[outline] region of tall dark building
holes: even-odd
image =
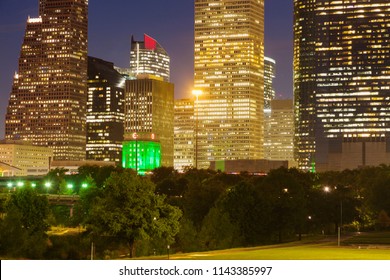
[[[386,0],[327,1],[323,0],[295,0],[294,39],[294,91],[296,114],[296,153],[301,169],[314,168],[318,171],[335,170],[385,163],[390,164],[390,39],[389,35],[390,17],[390,2]]]
[[[114,69],[113,63],[92,57],[88,57],[88,90],[87,113],[87,133],[86,158],[92,160],[111,161],[120,162],[122,157],[122,146],[124,130],[124,94],[125,78]]]
[[[85,144],[86,140],[85,121],[87,89],[87,41],[88,19],[88,0],[39,0],[39,18],[28,18],[24,39],[20,54],[18,71],[15,75],[6,115],[5,135],[8,140],[27,140],[36,145],[48,146],[53,148],[55,160],[76,160],[85,159]]]

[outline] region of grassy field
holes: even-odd
[[[362,249],[350,247],[336,247],[314,246],[298,246],[285,247],[265,248],[260,247],[248,249],[237,249],[217,251],[185,254],[179,254],[171,256],[171,259],[184,260],[390,260],[390,249],[384,249],[374,248],[366,249]]]
[[[173,254],[169,259],[182,260],[390,260],[390,243],[386,243],[390,240],[390,233],[381,233],[377,234],[372,234],[368,235],[364,234],[353,236],[342,241],[342,246],[338,247],[336,237],[319,240],[306,240],[299,242],[295,242],[278,245],[256,247],[250,248],[239,248],[227,250],[213,251],[182,254]],[[366,242],[361,242],[363,240]]]

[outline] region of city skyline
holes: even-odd
[[[145,32],[160,42],[171,57],[171,80],[175,85],[175,98],[190,98],[193,84],[193,17],[194,5],[193,1],[171,0],[168,9],[165,1],[152,0],[147,3],[132,3],[116,0],[111,6],[93,2],[89,2],[89,49],[88,54],[105,60],[114,62],[117,67],[128,67],[131,35],[141,39]],[[4,42],[1,47],[0,88],[0,138],[4,138],[4,118],[12,83],[12,78],[17,68],[17,64],[26,23],[28,16],[34,17],[38,15],[37,0],[25,0],[21,9],[20,4],[14,1],[1,1],[0,6],[0,39]],[[265,23],[266,29],[265,33],[266,55],[276,60],[276,76],[275,85],[277,97],[292,98],[292,1],[278,0],[265,0]],[[117,5],[121,5],[119,10]]]

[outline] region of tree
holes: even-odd
[[[153,170],[153,172],[151,176],[151,181],[156,184],[157,184],[167,179],[174,179],[178,175],[176,170],[172,167],[165,167],[161,166],[163,167],[159,167]]]
[[[263,181],[261,188],[263,193],[262,198],[266,197],[266,201],[272,205],[271,222],[268,229],[272,229],[278,238],[278,242],[282,242],[284,237],[284,236],[291,237],[296,233],[301,238],[302,231],[305,225],[306,220],[308,216],[307,205],[307,198],[308,192],[311,187],[312,182],[309,174],[300,172],[296,169],[279,168],[271,171]]]
[[[253,246],[264,243],[269,242],[269,232],[270,218],[272,207],[267,198],[263,194],[258,186],[253,185],[252,183],[243,181],[229,189],[221,199],[217,206],[222,207],[222,211],[228,213],[230,222],[240,231],[239,235],[241,240],[241,246]]]
[[[209,212],[203,221],[201,230],[199,234],[199,237],[201,248],[205,250],[213,250],[230,248],[235,247],[242,245],[242,237],[240,233],[240,229],[237,223],[233,224],[230,219],[229,213],[222,208],[220,202],[216,207],[211,208]]]
[[[66,188],[65,175],[68,170],[63,168],[56,168],[54,169],[49,171],[44,177],[44,181],[46,182],[50,182],[51,186],[49,190],[47,190],[48,192],[57,194],[61,194],[65,192]]]
[[[95,187],[101,188],[103,187],[106,180],[108,179],[112,172],[116,172],[120,173],[123,169],[122,167],[118,166],[102,166],[102,167],[94,165],[82,165],[84,166],[80,166],[78,170],[81,180],[86,180],[86,178],[91,177],[95,183]]]
[[[26,188],[16,190],[10,197],[6,204],[6,210],[5,217],[0,226],[0,247],[2,251],[12,257],[21,257],[38,259],[42,258],[47,246],[47,237],[46,232],[49,227],[47,220],[49,213],[49,206],[47,198],[39,195],[35,190],[30,187],[24,187]]]
[[[197,180],[189,182],[188,188],[183,197],[183,211],[185,216],[190,219],[195,227],[200,230],[202,222],[204,218],[222,193],[224,192],[226,188],[223,183],[218,180],[214,178],[209,178],[211,179],[206,179],[201,182]]]
[[[378,228],[381,229],[385,229],[389,228],[390,224],[390,218],[386,212],[387,211],[381,210],[379,213],[376,223]]]
[[[130,257],[135,257],[135,245],[136,241],[150,238],[154,236],[165,238],[168,244],[172,242],[174,235],[178,232],[179,226],[179,220],[181,213],[179,209],[165,203],[164,196],[155,195],[155,186],[149,179],[140,177],[132,170],[124,170],[119,173],[115,172],[106,180],[105,186],[94,199],[89,212],[87,220],[87,226],[94,234],[99,235],[114,236],[126,242],[130,249]]]

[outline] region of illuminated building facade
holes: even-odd
[[[275,77],[275,69],[276,63],[274,59],[268,57],[264,57],[264,109],[266,110],[271,108],[271,102],[275,97],[275,91],[273,85],[273,80]]]
[[[164,81],[169,82],[170,80],[170,57],[161,45],[154,39],[148,35],[144,34],[144,41],[135,41],[133,36],[131,41],[130,64],[130,68],[131,76],[135,77],[141,74],[151,75],[163,78]]]
[[[0,162],[9,166],[10,167],[17,167],[15,168],[7,168],[5,172],[3,169],[2,176],[34,176],[45,175],[49,172],[50,168],[50,162],[53,157],[53,149],[48,147],[39,146],[33,145],[29,142],[18,140],[19,141],[9,140],[2,140],[0,143]]]
[[[95,160],[121,162],[122,156],[122,146],[124,131],[124,94],[125,78],[114,69],[113,63],[92,57],[88,57],[88,89],[87,112],[87,133],[86,156],[87,160]]]
[[[159,142],[161,146],[161,166],[173,167],[174,123],[174,85],[164,81],[160,78],[139,75],[137,80],[126,80],[125,91],[125,119],[124,123],[125,135],[125,141],[130,140],[139,141],[147,139],[153,142]],[[143,152],[139,148],[138,153]]]
[[[264,0],[256,0],[231,1],[225,0],[195,0],[194,88],[203,92],[194,106],[195,114],[199,116],[198,151],[197,155],[198,168],[208,168],[210,161],[248,159],[259,159],[263,157],[263,148],[264,66]]]
[[[161,167],[161,145],[159,142],[148,139],[140,140],[132,139],[134,140],[126,141],[123,144],[123,156],[122,165],[124,168],[128,168],[137,170],[139,174],[144,174],[151,171],[156,168]]]
[[[296,132],[297,158],[302,169],[335,170],[390,163],[390,63],[390,38],[388,32],[390,24],[390,2],[386,0],[353,0],[336,1],[314,0],[295,0],[294,38],[294,90],[296,114]]]
[[[85,127],[86,113],[87,83],[87,58],[88,0],[39,0],[39,18],[28,18],[23,42],[20,54],[18,71],[15,75],[6,115],[5,134],[7,140],[26,140],[36,145],[53,147],[54,158],[58,160],[76,160],[85,159],[86,131]]]
[[[293,147],[294,131],[294,115],[293,100],[290,99],[282,100],[275,99],[270,102],[271,106],[269,114],[267,114],[265,119],[264,140],[264,151],[265,155],[264,158],[270,160],[285,160],[289,161],[289,166],[294,165],[294,151]]]
[[[194,111],[194,99],[181,99],[175,100],[174,107],[174,168],[180,172],[183,172],[186,168],[190,167],[194,167],[194,154],[195,148],[194,144],[195,140],[194,133],[195,126]]]

